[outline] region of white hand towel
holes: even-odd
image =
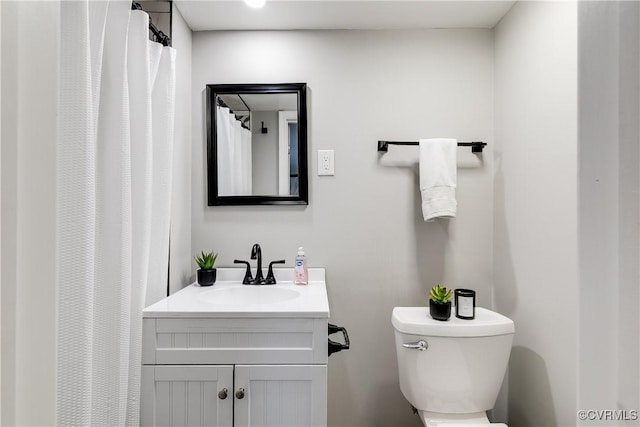
[[[457,168],[456,163],[457,139],[437,138],[435,139],[420,139],[419,144],[420,155],[419,163],[420,186],[422,201],[422,209],[424,220],[430,222],[438,218],[454,218],[456,214],[457,202],[455,196],[455,190],[457,183]]]

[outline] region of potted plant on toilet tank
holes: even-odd
[[[216,259],[218,254],[211,252],[205,253],[203,250],[200,255],[193,257],[199,268],[197,271],[197,282],[202,286],[210,286],[214,284],[216,280],[216,269],[212,267],[214,267]]]
[[[436,320],[446,321],[450,318],[451,312],[451,302],[452,290],[438,284],[430,289],[429,311],[432,318]]]

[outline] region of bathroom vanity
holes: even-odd
[[[293,269],[273,269],[278,283],[274,285],[241,285],[244,269],[219,268],[217,283],[209,288],[193,284],[145,309],[143,313],[143,329],[141,415],[141,425],[201,426],[326,426],[327,413],[328,307],[324,269],[316,268],[309,269],[310,285],[302,286],[293,285]]]

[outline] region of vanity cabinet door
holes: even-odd
[[[327,365],[236,365],[235,370],[234,401],[234,427],[265,427],[269,426],[278,427],[311,427],[326,426],[327,414]]]
[[[141,426],[232,426],[233,420],[233,365],[197,366],[156,366],[142,366],[141,409]],[[223,389],[227,389],[226,398]]]

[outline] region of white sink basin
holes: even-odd
[[[241,287],[221,287],[208,290],[200,294],[199,298],[203,301],[210,304],[239,306],[254,305],[262,305],[275,304],[291,300],[299,297],[301,293],[296,290],[288,288],[284,288],[271,285],[248,285]]]
[[[197,284],[192,284],[149,306],[143,312],[144,318],[165,318],[169,317],[188,318],[300,318],[329,318],[329,311],[324,268],[309,268],[309,284],[305,286],[294,285],[294,268],[274,268],[277,285],[242,285],[245,268],[217,268],[217,281],[213,286],[203,287]]]

